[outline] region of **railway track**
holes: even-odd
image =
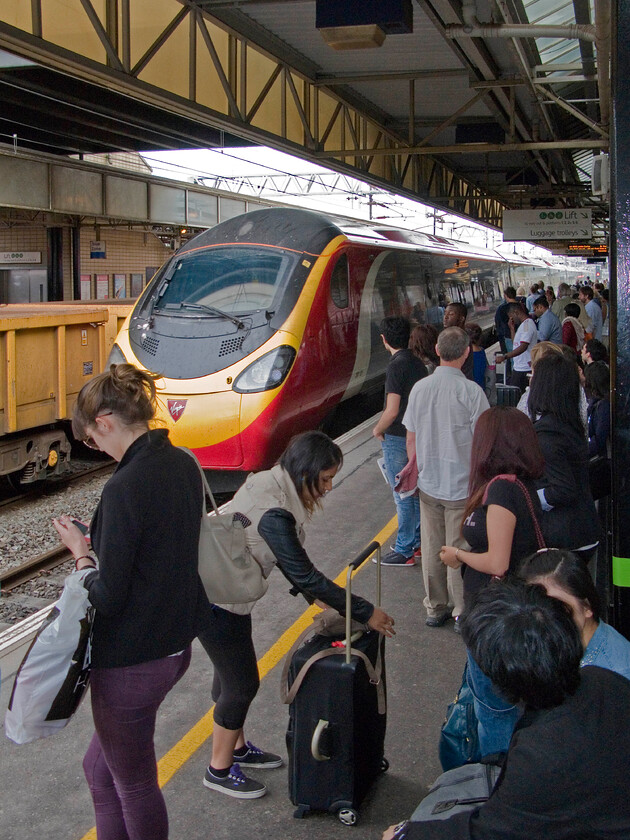
[[[23,502],[44,496],[67,487],[68,485],[78,483],[97,474],[113,469],[115,465],[114,461],[108,460],[82,468],[78,471],[61,477],[40,482],[30,486],[26,492],[18,492],[12,490],[10,495],[3,495],[0,499],[0,508],[16,506]]]
[[[22,584],[31,580],[44,571],[49,571],[72,559],[72,554],[65,546],[60,545],[35,557],[24,563],[0,573],[0,589],[3,593],[8,592]]]

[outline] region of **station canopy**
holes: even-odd
[[[22,148],[58,153],[175,149],[258,143],[271,146],[499,228],[503,209],[589,208],[593,216],[593,241],[605,242],[608,213],[605,179],[610,117],[610,0],[305,0],[156,0],[152,3],[70,0],[64,4],[31,0],[31,15],[14,13],[15,2],[0,0],[0,140],[18,137]],[[220,96],[203,96],[202,72],[214,72]],[[69,6],[70,28],[46,11]],[[94,53],[88,56],[82,31],[91,31]]]

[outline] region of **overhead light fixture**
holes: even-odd
[[[385,40],[387,34],[376,24],[357,25],[319,28],[320,33],[327,45],[336,50],[362,49],[380,47]]]
[[[316,26],[327,44],[337,50],[362,49],[378,47],[382,45],[387,35],[410,33],[413,29],[413,13],[411,0],[316,0]]]

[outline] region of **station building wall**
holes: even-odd
[[[81,299],[128,298],[137,296],[156,270],[174,252],[152,233],[139,230],[125,230],[102,226],[98,229],[91,225],[80,228],[80,255]],[[0,298],[6,302],[37,302],[48,299],[46,275],[48,268],[48,248],[47,231],[44,225],[29,227],[22,224],[0,229],[0,286]],[[72,260],[72,229],[61,224],[62,230],[62,272],[64,300],[74,300]],[[31,262],[23,259],[30,254],[36,256]]]
[[[93,226],[81,229],[80,244],[80,253],[81,275],[86,283],[89,277],[91,298],[101,298],[107,289],[107,297],[136,297],[155,271],[174,252],[152,233],[134,230],[125,230],[101,227],[97,239]],[[104,257],[93,255],[100,252],[93,250],[94,242],[100,242],[103,247]],[[64,294],[72,296],[72,287],[68,291],[64,281]],[[82,290],[86,289],[82,282]]]

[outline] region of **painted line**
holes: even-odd
[[[213,705],[208,711],[158,762],[158,779],[160,787],[164,786],[175,774],[209,738],[213,731]],[[277,664],[282,660],[302,631],[308,627],[320,609],[312,605],[284,632],[272,646],[258,661],[259,672],[261,680],[270,673]],[[383,545],[393,533],[397,526],[397,519],[395,515],[390,521],[373,539]],[[347,574],[347,566],[342,571],[333,582],[344,588]],[[81,840],[97,840],[96,829],[94,826]],[[352,578],[366,565],[365,564],[352,573]]]

